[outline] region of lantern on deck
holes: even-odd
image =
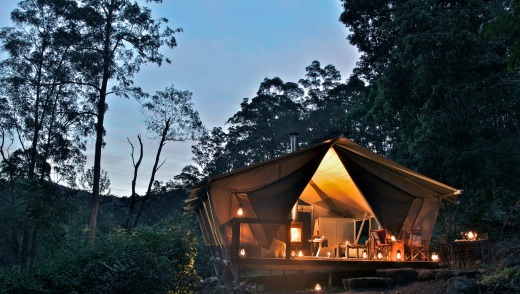
[[[377,259],[380,260],[382,260],[383,256],[381,251],[378,251],[377,255]]]
[[[241,257],[245,257],[246,253],[245,254],[245,249],[243,248],[241,249],[240,250],[239,254]]]
[[[363,250],[362,254],[363,260],[366,260],[367,258],[367,251],[365,250]]]
[[[431,258],[433,262],[438,262],[439,260],[439,255],[437,253],[433,252]]]
[[[303,252],[300,250],[298,253],[298,257],[303,257]]]
[[[317,292],[322,290],[321,285],[318,283],[317,283],[314,289],[316,292],[317,290]]]
[[[402,254],[400,250],[397,250],[396,255],[396,259],[397,261],[401,261],[402,259]]]

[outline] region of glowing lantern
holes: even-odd
[[[303,252],[300,250],[298,253],[298,257],[302,257],[303,256]]]
[[[317,283],[314,289],[316,290],[314,291],[321,291],[322,289],[319,283]]]
[[[244,215],[244,211],[243,210],[242,205],[239,205],[237,212],[237,216],[240,217],[242,217]]]
[[[382,260],[383,256],[381,251],[380,250],[377,254],[377,258],[378,260]]]
[[[468,240],[476,240],[477,236],[477,233],[472,233],[474,232],[470,231],[466,233],[466,236]]]
[[[328,258],[332,257],[331,256],[331,252],[330,251],[328,252],[327,253]]]
[[[396,259],[397,261],[401,261],[402,259],[402,255],[400,250],[397,250],[396,255]]]
[[[394,235],[391,235],[391,240],[392,242],[396,242],[396,239]]]
[[[241,257],[245,257],[246,253],[245,254],[245,249],[244,248],[240,249],[240,252],[239,253]]]
[[[296,255],[296,254],[295,250],[292,250],[291,253],[291,257],[295,257]]]
[[[365,261],[367,258],[367,251],[365,250],[363,250],[362,256]]]
[[[439,257],[437,253],[433,252],[431,258],[433,262],[437,262],[439,261]]]

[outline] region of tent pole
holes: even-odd
[[[355,244],[358,244],[358,242],[360,238],[360,236],[362,232],[364,225],[365,222],[368,214],[369,213],[365,212],[363,218],[361,226],[359,231],[357,235],[355,240]]]

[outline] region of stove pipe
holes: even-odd
[[[299,134],[295,132],[291,133],[290,134],[290,152],[293,152],[297,151],[298,147],[298,138]]]
[[[290,134],[290,151],[293,152],[297,151],[298,147],[298,136],[299,134],[295,132],[291,133]],[[298,208],[298,200],[295,205],[293,207],[291,211],[291,219],[293,222],[297,220]]]

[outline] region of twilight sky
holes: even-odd
[[[198,110],[203,124],[209,129],[220,126],[225,127],[225,121],[238,111],[243,98],[253,98],[264,78],[280,77],[285,82],[296,82],[305,76],[305,68],[315,59],[323,65],[332,64],[341,72],[343,82],[349,77],[359,56],[357,50],[346,41],[347,29],[338,20],[341,10],[340,0],[268,0],[256,1],[234,0],[164,0],[162,5],[148,5],[152,10],[155,18],[167,17],[170,27],[185,30],[176,36],[178,47],[163,53],[172,60],[172,64],[165,64],[161,67],[146,65],[136,77],[135,83],[151,94],[172,85],[181,90],[190,90],[193,94],[194,108]],[[109,173],[112,194],[123,196],[130,195],[133,168],[130,155],[131,148],[127,141],[128,137],[137,148],[137,134],[141,133],[143,138],[149,137],[136,101],[111,96],[108,100],[109,108],[105,119],[106,145],[102,155],[102,168]],[[191,145],[195,142],[169,142],[163,149],[162,158],[167,160],[154,179],[166,182],[178,174],[184,166],[192,163]],[[137,182],[137,192],[143,194],[148,183],[158,142],[146,139],[144,143],[144,156]],[[2,0],[0,15],[0,27],[10,25],[9,15],[19,0]],[[89,151],[86,169],[93,165],[93,151]],[[92,140],[90,147],[95,146]]]

